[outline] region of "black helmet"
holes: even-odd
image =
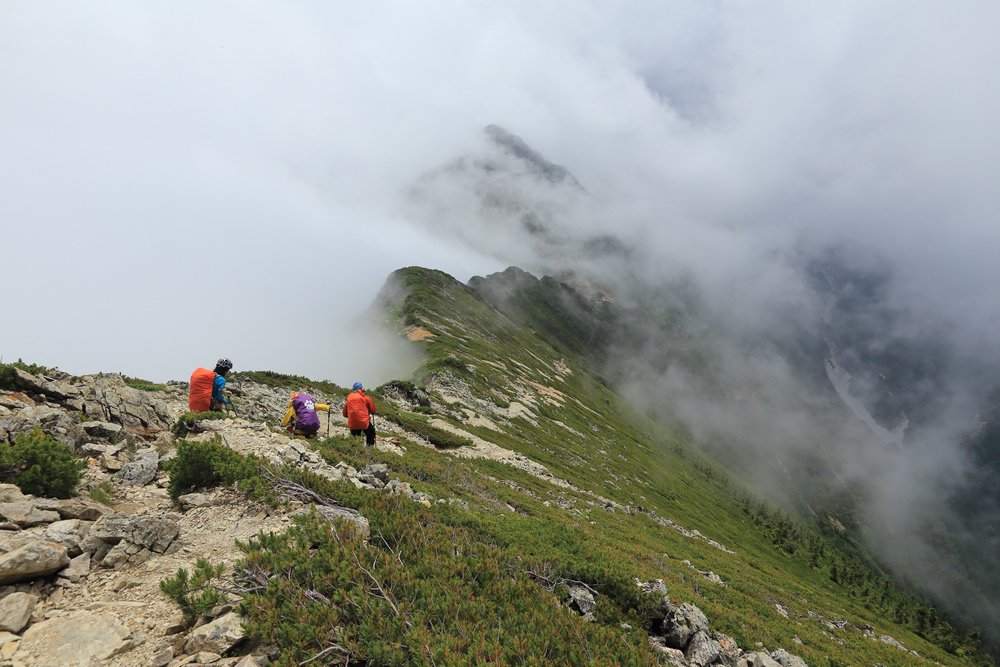
[[[233,365],[232,361],[227,358],[220,358],[216,364],[216,368],[223,371],[228,371],[232,369]]]

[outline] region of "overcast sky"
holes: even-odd
[[[120,371],[153,379],[186,378],[193,368],[230,355],[238,368],[267,368],[348,382],[389,371],[358,359],[357,346],[340,335],[395,268],[416,264],[440,268],[462,279],[504,268],[506,258],[474,249],[408,218],[403,195],[417,177],[475,146],[488,123],[501,124],[574,173],[591,193],[615,211],[614,224],[669,260],[703,269],[706,282],[757,274],[773,254],[851,241],[892,266],[896,298],[959,323],[966,343],[997,349],[1000,232],[1000,157],[997,4],[993,2],[631,2],[571,2],[460,3],[4,2],[0,5],[0,270],[0,354],[77,372]]]

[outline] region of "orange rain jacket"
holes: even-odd
[[[347,397],[342,412],[343,416],[347,418],[347,425],[350,430],[363,430],[367,429],[370,423],[370,419],[369,414],[376,414],[376,408],[371,398],[366,395],[363,389],[350,393]]]
[[[213,387],[217,373],[204,368],[198,368],[192,374],[190,380],[189,403],[189,410],[200,412],[211,410],[212,395]]]

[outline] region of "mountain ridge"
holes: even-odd
[[[411,267],[391,274],[371,313],[422,353],[417,374],[377,387],[379,444],[367,450],[349,435],[336,411],[331,438],[304,442],[273,428],[292,390],[305,389],[337,406],[347,391],[332,383],[272,373],[238,372],[231,383],[238,415],[215,420],[183,417],[184,384],[128,383],[116,376],[77,379],[39,369],[1,374],[0,427],[19,431],[38,425],[92,455],[86,485],[110,484],[115,513],[145,512],[179,526],[180,551],[149,554],[144,576],[126,562],[110,568],[97,556],[92,574],[77,584],[38,579],[31,585],[43,600],[39,614],[106,595],[131,577],[135,588],[121,587],[124,602],[142,598],[161,628],[176,621],[177,613],[157,591],[157,578],[203,554],[245,574],[258,567],[272,573],[267,588],[245,590],[238,604],[251,635],[217,651],[225,665],[267,654],[279,664],[299,663],[328,649],[329,663],[342,660],[334,646],[346,647],[358,661],[437,664],[546,655],[554,663],[643,664],[672,659],[673,664],[798,665],[791,652],[814,664],[965,664],[970,643],[939,618],[922,626],[892,620],[858,592],[867,585],[909,613],[925,613],[926,606],[902,596],[876,567],[837,545],[832,535],[817,534],[742,494],[742,486],[679,435],[645,418],[572,355],[490,306],[475,290],[440,271]],[[177,466],[160,460],[213,445],[234,453],[247,477],[234,489],[208,486],[183,502],[206,505],[178,507],[161,485],[177,483]],[[101,659],[122,665],[168,650],[177,664],[201,646],[198,629],[181,631],[179,642],[139,623],[130,630],[145,640],[119,639],[120,656]],[[377,565],[368,584],[350,598],[367,612],[346,616],[328,602],[347,592],[329,577],[357,556]],[[209,543],[204,536],[210,516],[248,532],[274,524],[286,538],[254,538],[243,551],[234,547],[227,527]],[[300,489],[271,510],[252,490],[261,488]],[[154,474],[148,481],[128,486],[113,467]],[[25,634],[13,655],[36,656],[41,643]],[[184,440],[168,432],[175,417],[197,431]],[[300,563],[304,579],[281,574],[281,558]],[[481,578],[488,595],[455,597]],[[270,468],[264,478],[245,466],[255,455]],[[299,602],[275,617],[280,591]],[[333,530],[310,516],[337,511]],[[150,469],[146,456],[152,442],[164,450]],[[38,618],[33,636],[59,628]],[[426,530],[426,549],[402,547],[420,536]],[[948,653],[911,631],[917,630],[951,648]],[[82,420],[82,407],[108,427]],[[677,636],[678,623],[692,625],[692,633]],[[116,623],[133,626],[138,620],[124,615]],[[189,549],[212,543],[208,555]],[[318,553],[338,554],[336,561],[317,557]],[[74,611],[73,621],[94,620]],[[475,624],[491,618],[487,631]],[[369,540],[354,534],[364,526]],[[439,616],[440,603],[453,612]]]

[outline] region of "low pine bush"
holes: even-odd
[[[246,616],[249,633],[260,641],[282,647],[276,665],[294,665],[313,660],[326,664],[350,661],[383,665],[502,664],[547,664],[652,665],[656,663],[643,632],[622,629],[618,624],[588,623],[558,602],[558,598],[517,567],[515,557],[504,548],[475,539],[468,531],[438,522],[404,498],[372,497],[363,510],[372,524],[373,538],[365,541],[348,522],[329,523],[316,514],[301,517],[286,534],[263,534],[240,546],[246,554],[236,569],[257,573],[264,584],[244,597],[239,610]]]
[[[0,475],[18,486],[22,492],[44,497],[67,498],[72,496],[86,466],[85,461],[78,459],[66,445],[57,441],[37,428],[28,433],[22,433],[15,437],[14,446],[0,446]]]
[[[384,416],[403,428],[424,438],[436,447],[443,448],[455,448],[465,446],[471,446],[472,442],[467,438],[459,436],[429,424],[423,416],[411,415],[402,411],[395,411]]]
[[[260,458],[243,456],[227,447],[217,437],[208,441],[196,441],[180,440],[177,444],[177,456],[165,464],[170,477],[169,488],[170,496],[175,500],[181,495],[199,489],[238,483],[252,483],[258,479],[263,462]]]
[[[162,392],[166,391],[167,387],[165,384],[157,383],[140,378],[127,376],[123,376],[124,383],[129,387],[148,392]]]

